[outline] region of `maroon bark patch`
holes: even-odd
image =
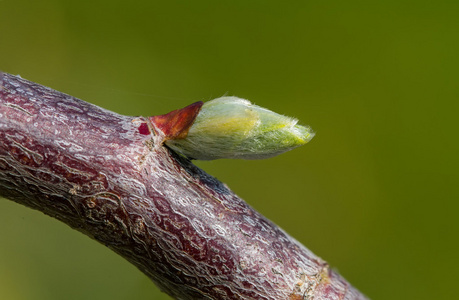
[[[144,135],[148,135],[151,134],[149,129],[147,123],[142,123],[138,128],[140,134]]]

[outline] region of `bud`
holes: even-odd
[[[184,138],[168,139],[164,142],[167,146],[191,159],[210,160],[225,158],[254,159],[262,159],[272,157],[307,143],[315,135],[309,127],[298,125],[296,119],[284,116],[253,104],[244,99],[233,97],[222,97],[205,103]]]

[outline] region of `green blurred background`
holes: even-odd
[[[127,1],[1,0],[0,5],[0,70],[21,76],[122,114],[145,116],[164,113],[199,100],[207,100],[224,95],[237,95],[280,113],[297,117],[304,124],[308,124],[318,133],[310,144],[272,159],[261,161],[230,161],[197,162],[199,166],[225,183],[249,203],[329,263],[355,286],[373,299],[457,299],[458,239],[458,137],[459,1],[239,1]],[[103,246],[43,214],[1,198],[0,203],[0,299],[169,299],[135,268]]]

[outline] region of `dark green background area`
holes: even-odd
[[[0,0],[0,70],[21,76],[122,114],[145,116],[164,113],[200,100],[207,100],[224,95],[236,95],[283,114],[294,116],[314,129],[317,135],[308,145],[269,160],[257,161],[221,160],[196,164],[222,181],[253,206],[329,263],[354,285],[373,299],[452,299],[457,297],[459,184],[458,133],[459,1],[200,1],[50,1]],[[168,299],[137,269],[101,245],[53,219],[4,199],[0,199],[0,299],[18,300],[45,299]]]

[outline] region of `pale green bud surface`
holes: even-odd
[[[168,147],[192,159],[209,160],[224,158],[257,159],[269,158],[305,144],[311,140],[314,134],[309,127],[298,125],[296,119],[284,116],[253,104],[247,100],[235,97],[223,97],[205,102],[190,129],[186,138],[169,140],[165,142]]]

